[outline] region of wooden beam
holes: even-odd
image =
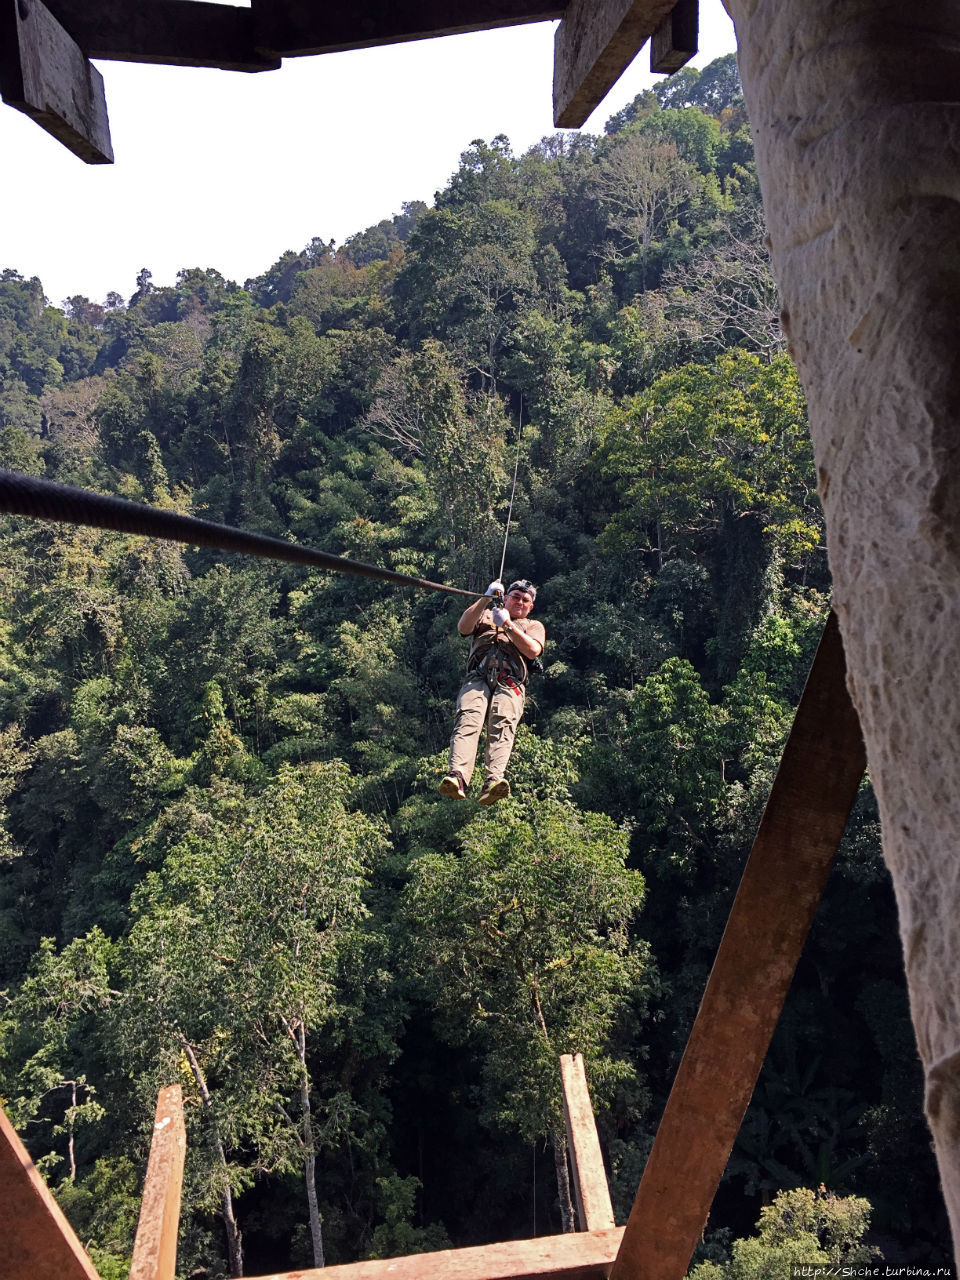
[[[658,28],[672,8],[675,0],[571,0],[555,35],[554,83],[553,93],[554,121],[557,127],[581,127],[648,39]]]
[[[650,72],[671,74],[681,69],[698,51],[699,19],[699,0],[678,0],[671,11],[652,35],[650,50]]]
[[[577,1054],[560,1056],[565,1123],[572,1160],[579,1223],[582,1231],[611,1229],[615,1224],[608,1184],[598,1137],[593,1109],[586,1080],[583,1055]]]
[[[284,57],[319,54],[517,25],[559,18],[565,10],[565,0],[367,0],[361,5],[319,5],[313,0],[252,0],[258,45]]]
[[[866,766],[859,721],[846,688],[843,649],[835,616],[831,613],[812,667],[704,995],[632,1208],[611,1280],[682,1280],[703,1228],[757,1078]]]
[[[510,26],[561,18],[566,0],[371,0],[363,6],[321,6],[310,0],[253,0],[251,9],[203,0],[137,0],[125,5],[114,0],[49,0],[49,9],[88,58],[214,68],[252,72],[279,68],[283,57],[319,54]]]
[[[0,93],[5,102],[28,115],[87,163],[109,163],[113,160],[103,80],[76,43],[41,0],[0,0]]]
[[[595,1280],[607,1276],[624,1229],[615,1228],[609,1231],[572,1233],[470,1248],[447,1250],[390,1259],[369,1261],[255,1277],[250,1280]]]
[[[89,58],[214,68],[253,72],[280,68],[280,57],[256,49],[252,9],[201,0],[132,0],[127,4],[112,0],[49,0],[49,7]]]
[[[4,1280],[99,1280],[98,1274],[4,1112],[0,1108],[0,1255]]]
[[[186,1148],[186,1140],[181,1086],[173,1085],[161,1090],[158,1096],[154,1127],[130,1271],[128,1280],[174,1280],[176,1260],[182,1182]]]

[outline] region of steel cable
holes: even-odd
[[[478,593],[419,578],[275,538],[122,499],[13,472],[0,470],[0,514],[20,515],[51,521],[83,525],[276,560],[477,599]]]

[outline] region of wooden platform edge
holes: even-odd
[[[565,1121],[574,1177],[574,1185],[580,1229],[586,1231],[608,1230],[616,1225],[592,1105],[587,1083],[583,1055],[560,1055]]]
[[[248,1280],[592,1280],[607,1276],[617,1252],[623,1229],[614,1228],[607,1231],[581,1232],[406,1256],[398,1258],[375,1260],[252,1277]]]
[[[128,1280],[174,1280],[175,1273],[182,1184],[186,1147],[182,1092],[180,1085],[171,1085],[161,1090],[158,1096],[153,1133],[130,1271]]]
[[[844,655],[836,617],[831,613],[827,622],[666,1108],[627,1225],[610,1280],[682,1280],[702,1231],[749,1101],[861,781],[866,762],[858,718],[847,691]]]
[[[0,1109],[0,1250],[3,1280],[100,1280],[97,1271],[39,1172],[6,1114]]]

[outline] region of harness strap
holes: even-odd
[[[486,662],[487,654],[483,661],[474,665],[468,674],[479,675],[483,678],[489,689],[493,692],[499,686],[518,696],[524,696],[524,682],[518,681],[509,671],[504,669],[508,664],[504,661]]]
[[[518,653],[516,657],[504,650],[494,635],[485,650],[478,656],[474,649],[469,657],[467,672],[481,671],[491,685],[502,680],[504,671],[516,683],[524,686],[527,682],[529,671],[527,662]]]

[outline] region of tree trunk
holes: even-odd
[[[315,1268],[323,1268],[325,1264],[322,1230],[322,1219],[319,1211],[315,1178],[315,1152],[312,1148],[305,1153],[304,1163],[305,1180],[314,1263]]]
[[[555,1128],[551,1133],[550,1138],[554,1154],[562,1228],[563,1232],[574,1232],[577,1228],[576,1217],[572,1199],[567,1152],[567,1141],[565,1132]]]
[[[310,1098],[310,1082],[306,1065],[305,1042],[305,1028],[301,1022],[296,1034],[296,1046],[301,1069],[300,1086],[301,1117],[305,1184],[314,1261],[314,1267],[323,1268],[325,1264],[321,1217],[318,1204],[315,1175],[316,1153],[312,1122],[312,1110]]]
[[[229,1274],[233,1277],[243,1277],[243,1268],[242,1237],[234,1213],[231,1186],[226,1182],[221,1197],[221,1207],[220,1214],[224,1225],[227,1244]],[[226,1163],[224,1150],[218,1135],[216,1141],[216,1148],[226,1176]]]
[[[200,1093],[204,1108],[211,1120],[215,1150],[222,1170],[223,1182],[220,1215],[224,1224],[227,1245],[229,1274],[233,1277],[243,1277],[242,1236],[235,1217],[226,1156],[216,1123],[212,1120],[210,1094],[203,1074],[192,1046],[185,1039],[181,1039],[181,1045]]]
[[[561,1213],[562,1231],[567,1232],[576,1231],[576,1221],[571,1196],[566,1134],[563,1129],[555,1128],[550,1131],[550,1139],[553,1150],[558,1190],[558,1199]],[[531,1000],[536,1021],[545,1042],[549,1047],[550,1039],[539,995],[538,985],[534,978],[531,988]]]
[[[882,823],[884,853],[895,887],[914,1027],[926,1078],[926,1105],[956,1247],[960,1237],[960,886],[956,870],[960,833],[960,496],[960,372],[956,336],[960,288],[960,8],[948,3],[910,9],[888,0],[725,0],[737,27],[742,81],[754,139],[785,334],[805,388],[828,534],[828,548],[851,692],[860,717]]]
[[[77,1084],[75,1079],[67,1082],[71,1088],[71,1111],[68,1126],[68,1136],[69,1180],[71,1184],[75,1183],[76,1177],[75,1143],[74,1141],[75,1115],[77,1104]]]

